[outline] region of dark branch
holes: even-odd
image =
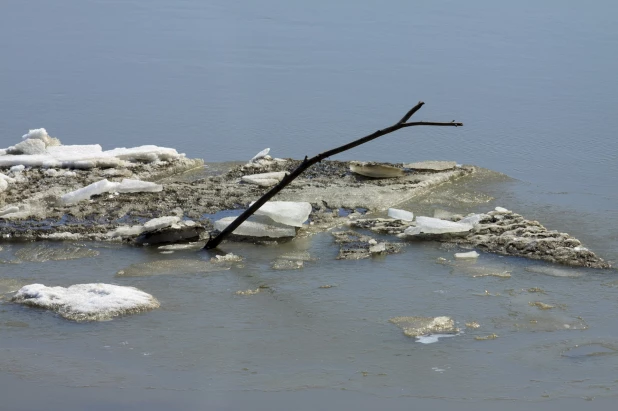
[[[402,124],[407,122],[411,117],[413,115],[424,105],[424,102],[420,101],[418,101],[420,102],[409,111],[402,118],[398,123],[398,124]]]
[[[424,102],[420,102],[410,110],[406,114],[398,123],[373,133],[369,135],[334,149],[326,151],[309,159],[305,156],[304,161],[294,170],[283,178],[277,185],[273,187],[215,237],[211,237],[204,248],[209,249],[216,248],[220,243],[249,217],[263,205],[301,174],[305,170],[314,164],[319,162],[329,157],[363,144],[382,136],[393,132],[403,128],[415,126],[463,126],[463,123],[453,122],[448,123],[436,122],[417,122],[407,123],[411,116],[415,113],[423,106]]]

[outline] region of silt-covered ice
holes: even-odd
[[[102,321],[111,319],[117,316],[142,312],[160,307],[160,303],[151,295],[133,287],[122,286],[99,283],[78,284],[67,287],[48,287],[42,284],[32,284],[24,286],[15,294],[11,300],[13,302],[35,307],[45,308],[59,313],[64,318],[76,321]]]

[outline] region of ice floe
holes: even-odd
[[[102,321],[111,319],[117,316],[142,312],[160,307],[160,303],[151,295],[133,287],[122,286],[99,283],[78,284],[67,287],[48,287],[42,284],[32,284],[22,287],[13,297],[10,301],[30,306],[44,308],[57,312],[66,319],[77,321]]]

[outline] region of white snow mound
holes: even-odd
[[[138,313],[157,308],[161,305],[153,296],[138,289],[130,287],[99,283],[78,284],[67,287],[50,287],[40,284],[33,284],[27,285],[18,290],[12,299],[13,302],[47,309],[57,312],[66,319],[77,321],[100,321],[109,320],[116,316]]]

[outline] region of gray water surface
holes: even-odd
[[[428,102],[415,119],[464,122],[464,128],[415,128],[398,132],[336,158],[404,162],[432,159],[479,165],[500,172],[468,181],[465,187],[447,185],[434,195],[401,206],[428,216],[436,207],[458,212],[485,211],[501,205],[554,229],[569,232],[609,261],[618,261],[618,161],[613,117],[618,110],[616,2],[524,1],[509,4],[486,1],[384,2],[185,1],[2,0],[0,10],[0,148],[13,144],[30,128],[44,127],[67,144],[102,144],[104,148],[150,144],[169,146],[211,162],[245,160],[267,146],[276,157],[300,157],[317,153],[392,124],[420,99]],[[416,405],[438,408],[491,408],[608,409],[617,394],[618,330],[615,271],[566,270],[541,263],[484,254],[473,264],[438,262],[460,251],[432,243],[409,244],[401,254],[363,261],[338,261],[330,233],[324,234],[274,247],[227,243],[223,248],[245,257],[243,266],[220,272],[121,277],[116,272],[133,264],[164,259],[208,260],[210,253],[189,251],[165,255],[153,250],[101,244],[76,245],[99,250],[99,255],[82,259],[39,262],[17,260],[16,252],[33,244],[0,244],[0,292],[34,282],[55,286],[98,281],[138,287],[160,299],[160,310],[101,323],[73,323],[47,312],[1,302],[0,312],[0,392],[5,409],[144,409],[253,409],[406,408]],[[427,346],[403,335],[389,317],[452,315],[463,333]],[[271,263],[283,253],[306,250],[317,260],[305,262],[302,270],[274,271]],[[240,296],[235,292],[266,286],[256,295]],[[547,311],[528,304],[536,300],[555,306]],[[510,272],[511,278],[477,275],[493,272]],[[482,325],[477,330],[464,327],[471,320]],[[50,242],[49,247],[76,246]],[[499,338],[477,341],[494,333]]]

